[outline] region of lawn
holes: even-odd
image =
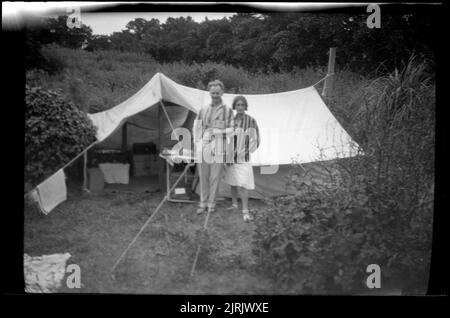
[[[24,252],[32,256],[67,252],[71,254],[68,264],[77,263],[81,269],[81,289],[61,288],[60,292],[103,293],[172,294],[266,294],[276,292],[269,279],[259,272],[257,262],[251,250],[251,239],[254,229],[254,224],[243,222],[240,211],[225,211],[231,201],[227,200],[218,202],[218,211],[211,215],[208,224],[208,234],[202,246],[194,276],[190,279],[190,272],[200,238],[199,234],[204,222],[206,214],[200,216],[195,213],[196,205],[166,202],[115,270],[113,279],[110,271],[115,261],[136,234],[163,197],[162,193],[143,194],[102,192],[95,194],[83,193],[79,191],[69,191],[69,198],[46,216],[29,207],[25,211],[25,225]],[[251,200],[251,207],[257,211],[265,206],[262,201]]]
[[[276,285],[262,270],[252,250],[252,238],[255,228],[252,222],[243,222],[240,211],[226,211],[231,202],[227,199],[218,202],[217,211],[209,218],[207,235],[201,240],[200,234],[207,214],[196,215],[196,204],[166,202],[116,268],[112,274],[111,270],[115,262],[153,212],[163,197],[162,193],[136,193],[112,192],[86,193],[71,189],[67,199],[46,216],[29,205],[25,209],[24,236],[24,252],[31,256],[37,256],[67,252],[72,255],[67,264],[78,264],[81,270],[81,289],[69,289],[63,280],[61,288],[56,292],[67,293],[163,294],[295,294],[295,286],[290,293]],[[349,294],[400,294],[397,283],[386,281],[382,290],[369,290],[365,288],[357,288]],[[261,212],[265,207],[264,201],[250,199],[250,206],[255,213]],[[202,244],[194,275],[190,279],[190,272],[200,240]],[[342,294],[342,290],[330,289],[326,294]]]

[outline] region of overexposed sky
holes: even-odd
[[[215,4],[233,4],[233,2],[174,2],[170,3],[172,9],[179,8],[182,10],[183,6],[189,5],[189,11],[195,11],[195,6],[199,4],[205,4],[210,6],[212,12],[116,12],[89,13],[85,11],[107,8],[118,4],[142,4],[142,2],[128,2],[124,3],[116,2],[33,2],[2,2],[2,28],[16,28],[35,18],[62,15],[68,15],[72,13],[72,9],[76,8],[81,9],[81,22],[91,27],[94,34],[100,34],[107,35],[123,30],[128,22],[137,18],[143,18],[150,21],[154,17],[164,24],[168,17],[184,17],[191,16],[195,22],[203,22],[207,16],[210,21],[232,16],[236,13],[218,12],[214,13],[214,8]],[[364,6],[364,3],[324,3],[268,2],[243,2],[238,4],[243,5],[247,8],[253,8],[256,12],[261,9],[277,11],[304,10],[316,10],[322,8],[332,8],[358,6]],[[166,2],[153,2],[156,4],[169,4]]]
[[[124,29],[127,23],[137,18],[143,18],[150,21],[152,18],[157,19],[163,24],[169,16],[174,18],[191,16],[195,22],[203,22],[207,16],[209,20],[220,19],[233,16],[236,13],[224,13],[188,12],[184,13],[182,12],[178,13],[174,12],[151,12],[147,13],[143,12],[105,13],[85,13],[81,12],[81,22],[86,25],[91,27],[93,31],[93,34],[98,34],[109,35],[115,32],[119,32]]]
[[[37,21],[36,18],[49,17],[54,17],[60,15],[68,15],[72,13],[74,8],[80,8],[81,22],[86,25],[91,27],[94,34],[99,34],[108,35],[123,30],[128,22],[138,18],[143,18],[147,20],[154,18],[159,20],[164,24],[169,16],[174,18],[191,16],[195,22],[203,22],[207,16],[210,21],[232,16],[236,13],[218,12],[100,12],[96,13],[86,12],[91,9],[102,8],[108,8],[113,2],[50,2],[2,2],[2,27],[11,28],[18,28],[26,22]],[[184,6],[177,6],[182,10]],[[214,5],[210,8],[214,11]],[[124,4],[132,4],[130,2]],[[196,7],[189,7],[191,9]]]

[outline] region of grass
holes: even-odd
[[[325,67],[300,69],[295,69],[289,73],[259,72],[253,73],[240,68],[225,64],[212,62],[187,64],[182,62],[166,63],[157,63],[150,55],[107,51],[88,52],[59,47],[55,44],[43,49],[45,56],[56,63],[61,69],[52,76],[43,71],[35,70],[28,71],[26,75],[26,82],[31,86],[40,86],[46,89],[59,89],[71,101],[81,109],[87,112],[93,113],[114,107],[130,97],[140,89],[159,71],[182,85],[204,89],[209,81],[215,79],[221,79],[225,84],[226,92],[244,94],[258,94],[275,93],[305,88],[315,84],[326,75],[327,71]],[[347,115],[353,113],[358,110],[359,104],[348,105],[353,100],[356,92],[367,83],[368,79],[344,69],[339,69],[339,63],[334,78],[333,96],[329,98],[329,105],[332,111],[340,120],[347,121]],[[320,92],[323,82],[316,87]]]
[[[60,292],[103,293],[172,294],[266,294],[276,292],[270,280],[258,272],[255,258],[251,252],[251,237],[253,233],[253,224],[243,222],[239,211],[229,212],[222,209],[210,217],[208,237],[201,250],[194,277],[190,280],[189,275],[199,240],[198,232],[203,225],[204,217],[195,214],[196,206],[192,204],[166,203],[154,219],[145,230],[115,270],[115,279],[111,278],[110,271],[116,260],[142,226],[162,198],[161,194],[146,195],[110,193],[90,194],[70,191],[68,199],[46,216],[28,207],[25,212],[25,229],[24,252],[32,256],[69,252],[72,256],[68,262],[78,264],[81,269],[82,289],[74,290],[63,287]],[[250,201],[256,211],[262,207],[262,201]],[[219,202],[219,207],[225,207],[229,201]]]
[[[252,238],[255,229],[253,223],[244,223],[239,211],[224,211],[231,201],[218,201],[218,211],[209,219],[207,239],[203,243],[194,275],[190,280],[190,273],[199,241],[199,231],[203,225],[205,215],[197,215],[195,204],[166,203],[116,268],[113,277],[111,271],[112,266],[162,199],[162,194],[139,194],[107,193],[89,194],[78,191],[70,190],[68,200],[62,203],[46,216],[28,206],[25,211],[24,252],[32,256],[67,252],[71,254],[67,264],[78,264],[81,269],[81,289],[68,289],[63,279],[62,286],[57,292],[66,293],[161,294],[243,294],[281,294],[292,293],[280,288],[261,270],[256,257],[252,252]],[[370,295],[375,294],[401,293],[385,282],[383,290],[357,289],[351,293]],[[265,204],[259,200],[250,200],[250,206],[257,213],[265,208]],[[341,293],[330,289],[327,293]]]

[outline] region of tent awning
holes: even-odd
[[[279,165],[290,164],[294,161],[302,163],[349,157],[356,155],[358,146],[339,123],[327,107],[314,86],[302,89],[274,94],[242,94],[247,98],[249,105],[248,114],[255,118],[259,126],[261,141],[260,148],[250,157],[253,165]],[[210,102],[209,92],[181,85],[158,72],[144,87],[131,97],[117,106],[105,111],[88,115],[97,129],[97,138],[99,142],[105,140],[124,122],[128,119],[143,112],[156,105],[162,100],[179,105],[195,113]],[[223,94],[224,103],[230,106],[236,94]]]

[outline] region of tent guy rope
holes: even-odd
[[[131,247],[136,241],[160,209],[162,206],[167,200],[169,196],[169,193],[172,192],[179,182],[184,175],[190,167],[189,165],[188,166],[187,164],[185,168],[171,188],[161,201],[155,210],[150,216],[144,224],[139,231],[128,245],[127,247],[121,254],[111,269],[111,273],[112,273]]]
[[[205,239],[205,233],[208,231],[207,226],[211,211],[212,210],[208,209],[204,224],[201,235],[200,241],[198,246],[193,264],[191,269],[190,276],[191,279],[193,275],[196,267],[196,266],[200,252],[203,239]]]
[[[327,79],[327,78],[332,76],[336,74],[334,73],[330,73],[332,74],[328,74],[323,78],[313,85],[311,86],[313,87],[317,85]]]

